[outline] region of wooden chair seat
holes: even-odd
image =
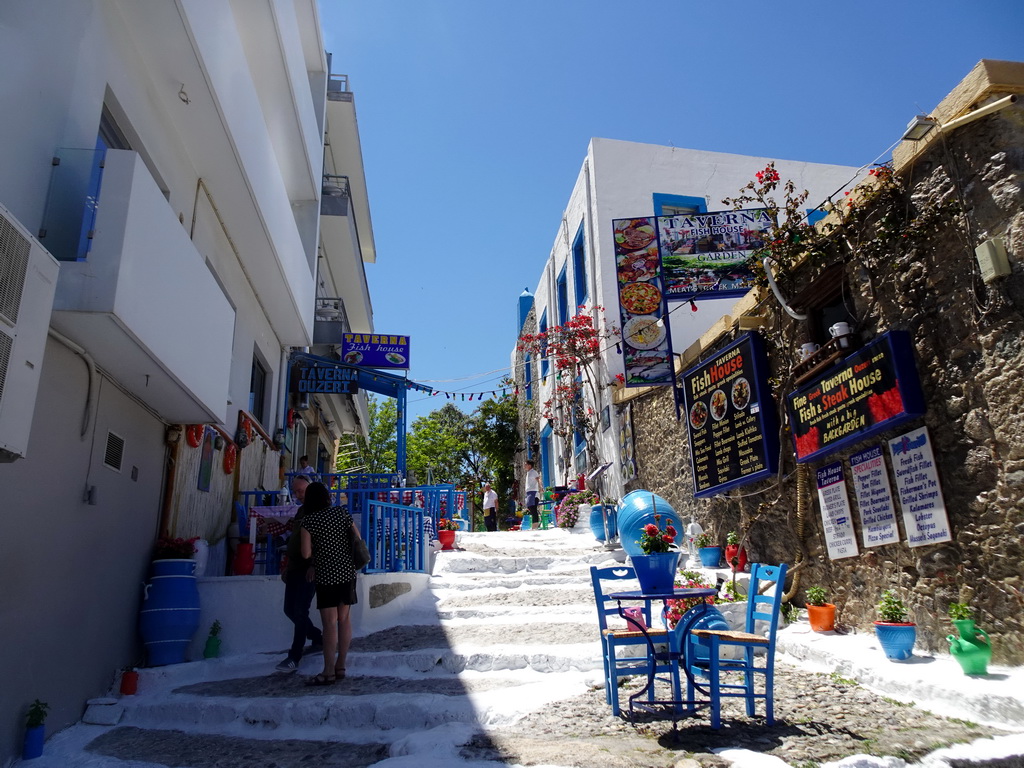
[[[641,639],[645,637],[642,632],[634,630],[626,630],[606,629],[601,632],[606,637],[611,637],[617,639]],[[666,630],[651,629],[647,634],[651,639],[656,641],[660,638],[666,638],[668,634]]]
[[[768,645],[770,641],[766,637],[753,633],[735,630],[708,630],[698,629],[691,632],[693,636],[705,638],[716,636],[726,642],[734,642],[747,644]]]

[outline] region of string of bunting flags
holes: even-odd
[[[485,391],[472,393],[443,391],[434,389],[430,394],[431,397],[435,396],[444,395],[446,400],[468,401],[481,400],[488,394],[492,397],[499,396],[501,400],[509,397],[509,388],[502,388],[498,390]],[[516,396],[519,392],[518,388],[514,388],[511,393]]]

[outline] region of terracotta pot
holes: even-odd
[[[833,604],[826,604],[822,605],[806,605],[810,625],[813,631],[821,632],[834,631],[835,614],[836,606]]]
[[[452,550],[454,546],[456,531],[448,530],[442,530],[438,532],[438,539],[442,545],[442,550]]]

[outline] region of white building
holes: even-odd
[[[84,699],[104,693],[118,668],[142,660],[137,634],[141,589],[157,534],[208,539],[214,552],[208,574],[224,567],[224,540],[237,490],[280,487],[282,473],[306,453],[314,465],[331,463],[339,437],[365,428],[365,400],[357,395],[314,396],[301,412],[287,399],[287,357],[295,347],[330,356],[340,330],[373,331],[371,306],[363,264],[376,258],[352,98],[344,77],[331,76],[315,0],[6,0],[0,7],[0,87],[6,112],[0,123],[0,423],[0,491],[4,535],[0,539],[0,624],[3,628],[0,764],[19,751],[24,709],[36,697],[51,704],[50,732],[81,717]]]
[[[533,294],[532,312],[528,293],[519,298],[519,330],[544,331],[561,324],[580,311],[592,314],[597,327],[619,328],[619,298],[612,223],[615,219],[684,213],[728,210],[722,199],[735,196],[771,159],[593,138],[560,221],[551,252]],[[600,359],[594,364],[596,401],[588,401],[599,423],[595,436],[586,441],[578,435],[566,446],[552,434],[551,423],[543,417],[543,403],[550,399],[556,378],[551,360],[512,355],[521,394],[540,407],[524,410],[528,420],[527,454],[536,460],[545,486],[571,483],[578,474],[610,461],[613,465],[604,477],[603,491],[608,495],[621,495],[628,473],[629,434],[619,432],[624,411],[613,404],[615,376],[624,373],[623,358],[612,338],[604,342]],[[811,208],[853,186],[859,174],[855,168],[774,159],[781,179],[793,179],[798,190],[808,189]],[[674,354],[682,353],[735,304],[737,297],[708,299],[700,297],[696,312],[687,311],[688,302],[669,302],[670,333]]]

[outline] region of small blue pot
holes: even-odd
[[[650,594],[669,591],[673,588],[680,555],[678,551],[673,552],[631,556],[630,560],[633,566],[637,578],[644,593]]]
[[[894,623],[875,622],[874,624],[877,638],[887,658],[891,660],[900,661],[908,659],[912,656],[916,637],[916,625],[907,623],[894,624]]]
[[[705,547],[699,548],[698,553],[703,566],[713,568],[717,568],[721,562],[722,552],[722,547],[718,546],[714,547]]]
[[[33,726],[35,727],[26,728],[23,745],[22,759],[26,760],[40,757],[43,752],[43,748],[45,737],[45,725]]]

